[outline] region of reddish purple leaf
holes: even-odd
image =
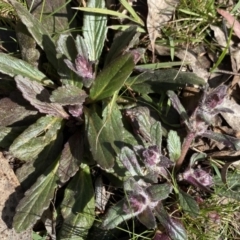
[[[68,119],[69,115],[68,115],[60,104],[56,103],[51,103],[50,100],[50,95],[48,91],[39,83],[35,81],[31,81],[29,78],[21,76],[22,75],[17,75],[15,78],[16,83],[18,88],[22,93],[24,98],[30,102],[35,108],[39,110],[39,112],[63,118]]]

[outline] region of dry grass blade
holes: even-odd
[[[153,59],[152,62],[154,62],[155,58],[154,56],[155,52],[154,47],[155,49],[155,42],[157,37],[161,36],[160,30],[162,26],[168,22],[172,17],[172,15],[179,1],[177,0],[164,0],[160,1],[156,0],[148,0],[148,10],[147,23],[147,27],[151,44],[152,50]]]

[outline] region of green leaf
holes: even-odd
[[[172,191],[173,188],[171,184],[167,183],[165,183],[161,184],[153,185],[147,188],[147,190],[146,190],[151,198],[152,201],[158,201],[166,199]]]
[[[76,47],[72,47],[75,46],[75,42],[71,34],[61,34],[58,39],[57,42],[57,46],[56,50],[57,52],[58,66],[58,70],[57,68],[58,73],[61,77],[61,82],[65,85],[71,85],[78,86],[80,89],[82,86],[82,81],[81,77],[76,74],[75,72],[70,69],[64,61],[66,59],[70,60],[69,61],[74,63],[78,53]]]
[[[127,87],[137,92],[144,94],[153,93],[157,93],[162,94],[162,91],[165,91],[170,89],[175,90],[188,84],[205,85],[205,80],[204,80],[196,75],[197,74],[186,72],[178,72],[177,70],[173,69],[167,69],[165,70],[157,70],[153,72],[152,71],[148,71],[141,74],[137,76],[129,78],[125,83]]]
[[[58,38],[58,34],[65,31],[65,32],[70,29],[70,21],[73,28],[75,24],[74,19],[74,14],[72,10],[69,5],[69,0],[45,1],[38,2],[30,0],[26,0],[27,4],[30,9],[31,6],[31,14],[33,14],[36,19],[38,19],[51,35],[54,35],[55,40],[57,36]]]
[[[58,158],[63,146],[63,135],[61,131],[60,130],[57,134],[56,140],[52,142],[43,149],[35,160],[26,162],[23,166],[17,170],[16,174],[19,181],[23,190],[24,191],[28,190],[36,181],[46,170],[47,167],[54,163],[54,161]]]
[[[31,110],[29,109],[30,105],[28,106],[25,105],[27,104],[21,105],[22,99],[21,100],[19,95],[18,102],[16,102],[9,98],[2,98],[0,101],[0,117],[1,115],[0,122],[0,126],[8,126],[12,125],[12,124],[22,120],[27,117],[32,115],[36,115],[37,113],[38,112],[33,109]],[[11,111],[8,110],[11,109]]]
[[[63,218],[63,224],[59,234],[58,239],[72,239],[85,240],[87,236],[89,230],[93,223],[95,219],[95,212],[94,193],[89,167],[86,166],[82,169],[81,169],[69,183],[65,191],[64,198],[61,205],[61,210]]]
[[[120,0],[121,3],[127,11],[131,14],[133,18],[139,25],[144,26],[144,22],[142,20],[137,14],[136,12],[127,0]]]
[[[26,128],[26,126],[20,127],[8,127],[0,126],[0,147],[3,148],[9,148],[9,147],[17,136],[21,134]]]
[[[35,18],[34,17],[24,6],[15,0],[9,0],[9,1],[13,6],[22,22],[27,28],[29,32],[35,40],[40,47],[44,50],[50,63],[54,66],[55,69],[57,69],[56,51],[55,48],[54,42],[51,38],[48,31],[43,26],[41,22]]]
[[[115,158],[115,154],[114,150],[112,146],[113,142],[109,142],[109,136],[110,136],[108,128],[103,124],[102,120],[97,114],[94,108],[89,109],[85,108],[84,109],[85,117],[86,119],[85,130],[87,134],[89,145],[90,143],[90,149],[94,159],[101,167],[105,169],[113,167]]]
[[[234,199],[238,201],[240,201],[240,174],[236,172],[232,173],[228,172],[226,179],[226,184],[224,183],[223,182],[222,178],[221,178],[217,176],[214,177],[214,189],[216,194],[220,196],[223,196]]]
[[[126,146],[121,150],[121,153],[119,154],[119,158],[123,165],[124,165],[131,175],[132,176],[143,176],[143,173],[139,164],[137,158],[135,154],[131,149]]]
[[[133,26],[127,29],[115,38],[107,55],[105,62],[105,66],[122,54],[123,52],[127,50],[130,43],[133,38],[136,34],[136,26]]]
[[[110,97],[115,93],[113,92],[119,91],[123,85],[125,81],[131,73],[134,67],[133,56],[129,53],[122,56],[118,58],[106,67],[103,70],[98,76],[95,80],[92,87],[90,91],[90,95],[89,96],[91,100],[95,101]]]
[[[24,61],[3,53],[0,53],[0,72],[1,72],[10,76],[13,77],[16,75],[21,75],[29,78],[39,82],[46,86],[53,86],[54,84],[51,80],[47,78],[44,74],[30,64]]]
[[[189,167],[193,167],[194,165],[197,161],[201,161],[206,159],[207,155],[207,154],[202,152],[200,153],[194,153],[191,157],[189,165]]]
[[[81,105],[84,103],[85,99],[87,96],[86,92],[75,86],[67,85],[68,86],[63,86],[58,88],[52,92],[52,94],[50,98],[51,102],[55,103],[59,103],[59,104],[64,106],[67,105]]]
[[[38,121],[27,128],[21,135],[16,138],[10,147],[10,151],[15,157],[21,159],[19,160],[29,161],[35,159],[38,155],[48,144],[56,139],[57,135],[58,132],[62,125],[62,119],[50,116],[44,116],[46,117],[41,117]]]
[[[116,227],[121,223],[134,217],[137,214],[131,213],[126,213],[123,211],[124,207],[124,204],[126,204],[126,200],[124,199],[120,201],[116,204],[117,205],[112,206],[107,212],[102,223],[102,228],[107,229],[112,229]]]
[[[102,51],[106,37],[107,31],[107,16],[95,13],[85,13],[84,16],[83,33],[84,39],[88,49],[89,56],[89,60],[92,61],[98,61],[102,52]],[[97,8],[104,9],[105,5],[105,2],[101,0],[89,0],[87,5],[88,9],[91,8]]]
[[[179,114],[184,122],[188,127],[190,130],[191,128],[191,127],[189,123],[189,118],[185,109],[181,103],[177,95],[172,91],[167,91],[167,94],[171,101],[174,108]]]
[[[73,135],[72,135],[64,146],[59,162],[58,176],[59,176],[61,183],[64,183],[68,181],[71,177],[75,175],[75,174],[79,169],[79,168],[83,154],[83,140],[81,136],[82,136],[80,131],[78,131]]]
[[[104,109],[103,112],[103,123],[108,130],[109,134],[109,142],[113,142],[112,146],[117,154],[118,153],[119,153],[122,148],[128,143],[132,145],[137,145],[137,141],[136,140],[131,133],[129,133],[123,125],[122,119],[122,115],[117,104],[114,102],[115,98],[113,98],[107,105]],[[117,96],[117,94],[114,95]]]
[[[168,134],[167,143],[167,145],[169,153],[170,159],[173,161],[177,161],[181,155],[181,144],[180,139],[176,131],[170,130]]]
[[[137,65],[135,68],[139,70],[154,70],[162,68],[171,68],[175,66],[182,66],[184,64],[189,64],[191,63],[180,61],[178,61],[173,62],[165,62],[157,63],[145,64]]]
[[[74,9],[80,10],[86,12],[93,13],[97,14],[95,13],[101,14],[114,16],[118,17],[122,19],[127,19],[131,21],[135,22],[139,24],[135,19],[128,16],[122,13],[116,11],[105,9],[100,8],[86,7],[78,7]]]
[[[192,197],[188,194],[180,189],[179,190],[179,198],[180,204],[183,210],[189,214],[190,216],[194,217],[194,218],[198,216],[199,212],[199,207],[197,203],[194,199],[193,197]]]
[[[166,232],[171,238],[173,240],[186,240],[188,239],[186,231],[181,223],[177,220],[169,216],[169,215],[163,206],[161,202],[159,202],[157,206],[154,210],[155,210],[156,217],[157,217],[161,224],[164,228]]]
[[[158,146],[158,149],[161,149],[162,147],[162,131],[163,133],[161,123],[156,121],[151,127],[150,130],[151,140],[152,144]]]
[[[41,218],[43,211],[48,208],[51,200],[54,196],[54,193],[57,186],[57,181],[58,179],[56,174],[58,165],[56,164],[56,160],[55,163],[48,167],[44,174],[40,176],[35,184],[26,192],[25,191],[25,196],[20,202],[16,209],[16,213],[13,220],[13,227],[17,232],[21,232],[31,227],[35,224],[37,220]]]

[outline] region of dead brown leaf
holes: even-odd
[[[162,1],[156,0],[149,0],[147,1],[148,5],[147,28],[151,44],[153,57],[153,63],[155,60],[155,42],[157,37],[161,36],[160,30],[172,17],[173,12],[174,12],[176,7],[179,2],[179,0],[160,0]]]
[[[32,240],[32,230],[28,230],[22,233],[16,233],[12,226],[12,221],[15,213],[15,209],[18,203],[23,196],[20,187],[18,180],[10,166],[7,160],[4,158],[2,153],[0,151],[0,210],[1,214],[0,223],[0,232],[1,240]]]

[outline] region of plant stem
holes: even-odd
[[[189,132],[186,137],[183,143],[182,148],[181,155],[177,161],[175,167],[175,171],[177,172],[180,168],[181,167],[187,153],[190,147],[193,140],[196,136],[197,135],[193,132]]]

